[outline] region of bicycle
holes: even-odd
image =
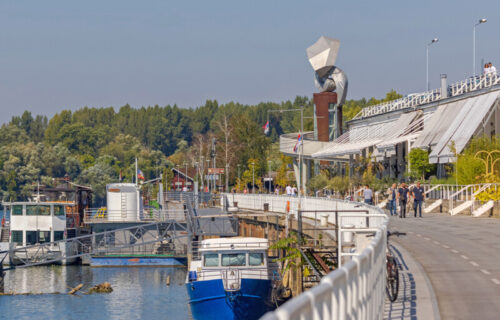
[[[398,236],[402,235],[406,235],[406,233],[395,232],[391,232],[387,231],[387,240],[386,263],[386,267],[387,271],[386,280],[386,293],[390,301],[392,302],[396,301],[398,295],[399,287],[399,269],[398,264],[396,259],[393,255],[389,248],[389,240],[390,236],[394,235]]]

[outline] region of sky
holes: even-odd
[[[276,102],[293,99],[298,95],[311,97],[316,90],[305,50],[323,35],[338,39],[341,43],[336,65],[345,71],[349,80],[348,99],[383,97],[391,88],[403,94],[425,91],[426,86],[426,46],[435,36],[440,40],[429,48],[430,87],[438,88],[440,74],[447,73],[450,84],[472,75],[472,36],[474,23],[485,17],[489,22],[476,27],[476,69],[479,73],[481,58],[500,67],[500,1],[426,1],[318,1],[314,0],[190,1],[151,0],[147,1],[111,0],[102,1],[0,0],[0,125],[26,110],[50,117],[64,109],[75,110],[84,106],[118,108],[128,103],[134,107],[175,104],[184,108],[193,108],[204,104],[207,99],[214,99],[222,103],[233,101],[248,104],[271,101]]]

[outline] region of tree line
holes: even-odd
[[[52,186],[57,185],[57,179],[68,176],[76,183],[93,186],[98,203],[104,199],[106,184],[119,181],[131,182],[134,174],[134,158],[138,158],[139,166],[147,179],[157,177],[164,172],[171,176],[170,168],[187,164],[196,169],[199,176],[203,176],[201,163],[210,157],[212,139],[216,139],[217,167],[227,168],[223,183],[240,186],[248,182],[252,173],[258,178],[270,170],[277,171],[282,183],[287,183],[292,178],[288,173],[291,160],[279,154],[279,134],[300,131],[300,112],[269,113],[268,111],[304,108],[305,119],[304,124],[305,131],[313,130],[313,103],[310,98],[297,96],[294,100],[279,103],[265,102],[254,105],[246,105],[233,102],[220,104],[215,100],[207,100],[205,104],[196,108],[180,108],[174,105],[133,108],[129,104],[118,108],[94,108],[84,107],[75,111],[63,110],[49,119],[43,115],[34,115],[26,111],[0,127],[0,182],[1,196],[4,201],[23,200],[30,195],[37,183]],[[347,101],[344,110],[344,117],[351,118],[363,107],[381,102],[373,98]],[[265,136],[262,126],[269,120],[270,132]]]

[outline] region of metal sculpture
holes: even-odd
[[[342,105],[344,104],[347,92],[348,82],[346,74],[339,68],[334,65],[336,60],[340,45],[340,41],[336,39],[321,36],[316,43],[315,43],[306,50],[309,61],[315,72],[315,82],[317,87],[320,92],[337,92],[337,105]]]

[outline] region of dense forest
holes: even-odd
[[[0,127],[0,187],[4,201],[20,200],[31,194],[35,184],[56,185],[57,179],[68,175],[76,183],[93,186],[97,200],[103,200],[106,184],[118,181],[120,176],[126,181],[132,181],[135,156],[147,180],[164,173],[170,176],[172,166],[202,167],[198,165],[209,158],[212,138],[216,138],[217,166],[228,169],[227,180],[230,185],[247,183],[250,178],[252,166],[257,177],[263,174],[270,168],[279,172],[281,181],[292,178],[287,175],[289,160],[279,154],[277,146],[280,134],[300,131],[300,112],[267,112],[271,110],[282,110],[305,107],[305,131],[313,129],[313,102],[307,97],[297,97],[292,101],[277,103],[268,102],[255,105],[244,105],[236,103],[219,104],[210,100],[200,107],[188,109],[168,105],[163,107],[157,105],[137,108],[126,105],[120,108],[82,108],[76,111],[64,110],[49,119],[42,115],[33,116],[28,110]],[[349,120],[364,107],[382,102],[373,98],[347,101],[344,110],[344,116]],[[262,128],[268,118],[270,122],[270,132],[266,137]],[[399,97],[396,92],[390,91],[383,100],[389,100]],[[236,167],[241,171],[239,181]]]

